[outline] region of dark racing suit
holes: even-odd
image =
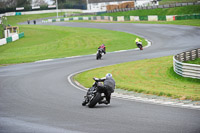
[[[105,84],[102,86],[98,86],[102,91],[105,95],[106,97],[106,104],[109,104],[110,102],[111,97],[111,93],[113,93],[115,88],[115,80],[111,77],[107,78],[103,78],[99,79],[95,78],[95,80],[99,82],[103,82]]]

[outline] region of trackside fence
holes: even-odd
[[[63,21],[78,20],[95,20],[100,21],[104,20],[109,21],[116,21],[120,22],[127,21],[172,21],[179,20],[196,19],[200,19],[200,14],[189,14],[187,15],[173,15],[159,16],[155,15],[145,16],[99,16],[83,17],[77,17],[65,18],[51,19],[41,21],[43,22],[59,22]]]
[[[200,65],[196,64],[182,63],[185,61],[196,60],[194,59],[200,58],[200,48],[196,49],[194,49],[190,51],[183,52],[174,56],[173,59],[173,66],[174,70],[177,74],[182,76],[185,77],[195,78],[200,79]]]

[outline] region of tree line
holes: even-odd
[[[32,7],[33,6],[40,6],[40,9],[36,9],[39,10],[49,10],[48,6],[48,2],[47,4],[46,0],[1,0],[0,3],[0,13],[10,12],[14,12],[16,11],[16,7],[24,7],[24,10],[22,11],[29,11],[33,10]],[[57,0],[58,4],[58,8],[61,9],[86,9],[87,5],[86,7],[86,0]],[[54,6],[56,4],[56,0],[51,0]]]

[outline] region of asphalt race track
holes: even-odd
[[[130,100],[125,100],[112,97],[110,106],[103,105],[99,105],[91,109],[80,105],[86,92],[78,89],[71,85],[68,81],[68,76],[79,71],[99,67],[125,62],[172,55],[188,50],[196,48],[200,46],[200,28],[186,26],[164,25],[138,24],[125,23],[123,24],[117,23],[113,24],[109,23],[83,23],[61,22],[57,22],[55,23],[36,23],[42,25],[53,25],[77,27],[86,27],[113,30],[131,33],[144,37],[152,42],[152,46],[146,48],[142,51],[136,50],[131,50],[123,52],[112,52],[105,55],[102,60],[95,60],[95,55],[89,55],[78,57],[66,58],[42,61],[37,62],[12,65],[4,67],[0,67],[0,133],[85,133],[83,132],[92,133],[200,133],[200,110],[152,104]]]

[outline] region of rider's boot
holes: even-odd
[[[82,106],[85,106],[87,103],[85,100],[82,102]]]
[[[110,103],[106,100],[103,100],[98,103],[100,104],[104,104],[102,103],[107,104],[108,104]]]

